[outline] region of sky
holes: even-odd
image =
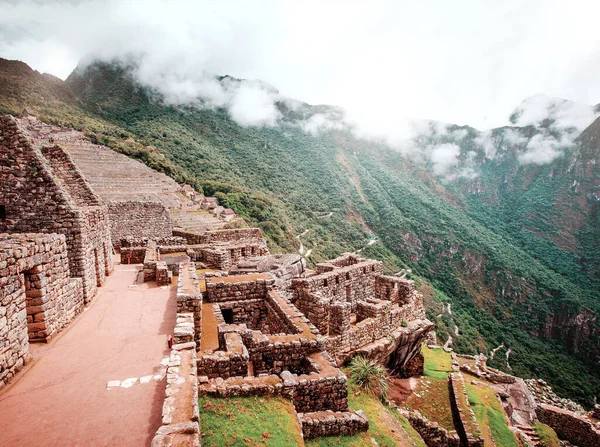
[[[183,103],[198,95],[205,95],[213,106],[226,105],[243,125],[272,125],[277,116],[272,104],[273,92],[261,87],[223,89],[213,82],[215,74],[262,81],[277,88],[281,95],[314,104],[332,104],[345,108],[347,121],[357,123],[363,135],[385,135],[393,140],[402,119],[429,119],[462,125],[467,124],[482,130],[507,124],[511,112],[525,99],[539,94],[564,98],[590,105],[600,103],[600,52],[596,22],[600,12],[600,1],[479,0],[409,1],[392,0],[344,1],[325,0],[247,1],[225,0],[216,1],[158,0],[130,1],[46,1],[0,0],[0,57],[22,60],[37,70],[65,79],[77,64],[99,58],[108,60],[134,54],[142,59],[137,72],[138,79],[163,91],[172,103]]]

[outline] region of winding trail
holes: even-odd
[[[116,265],[114,270],[90,306],[64,331],[48,345],[32,345],[32,352],[35,360],[17,379],[0,393],[0,445],[41,447],[60,446],[108,446],[133,447],[149,445],[156,430],[160,425],[165,388],[161,362],[168,353],[167,338],[174,325],[176,308],[175,288],[160,288],[151,282],[134,286],[139,265]]]

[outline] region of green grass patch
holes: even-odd
[[[484,438],[491,436],[497,447],[520,447],[513,433],[508,427],[503,410],[493,391],[487,387],[481,386],[477,386],[466,383],[466,386],[469,402],[473,409],[478,424],[483,433]]]
[[[454,430],[454,425],[452,415],[448,385],[447,379],[441,379],[425,377],[419,381],[419,384],[415,390],[415,394],[411,395],[403,405],[409,410],[417,410],[424,416],[432,421],[438,422],[441,426],[447,430]]]
[[[421,437],[411,425],[409,421],[397,411],[395,411],[392,413],[394,416],[413,442],[416,447],[427,447],[426,443],[425,443]]]
[[[451,364],[451,355],[440,348],[432,349],[429,348],[425,345],[423,345],[422,350],[425,362],[424,363],[424,376],[445,380],[448,378],[448,373],[452,371]]]
[[[399,445],[408,446],[414,445],[418,447],[426,447],[422,440],[418,444],[416,439],[421,440],[416,432],[410,434],[400,420],[401,415],[396,415],[397,411],[390,409],[377,398],[363,391],[359,395],[355,395],[357,387],[349,384],[349,407],[353,410],[363,410],[369,420],[369,430],[352,436],[335,436],[318,438],[306,441],[306,447],[373,447],[372,438],[382,447],[395,447]]]
[[[230,398],[226,399],[207,397],[199,398],[200,414],[200,424],[203,435],[201,444],[206,447],[220,447],[224,446],[237,447],[244,447],[257,445],[275,447],[303,446],[303,442],[293,407],[290,401],[280,398],[255,397]]]
[[[542,447],[560,447],[560,441],[556,433],[552,428],[545,424],[537,421],[533,423],[533,426],[540,439],[539,445]]]

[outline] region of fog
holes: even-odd
[[[516,125],[538,125],[548,119],[566,135],[558,140],[549,135],[518,143],[525,149],[519,160],[524,163],[546,163],[553,160],[595,116],[592,105],[600,102],[600,49],[597,44],[595,20],[600,10],[598,2],[572,1],[462,1],[404,2],[377,0],[365,1],[220,1],[153,0],[129,2],[111,0],[73,1],[0,1],[0,57],[23,60],[37,70],[49,72],[65,79],[75,67],[96,60],[136,60],[134,73],[138,81],[160,91],[167,104],[201,103],[203,107],[225,107],[235,121],[244,126],[274,126],[281,116],[274,103],[287,97],[314,104],[330,104],[342,107],[344,112],[316,114],[302,125],[310,133],[350,125],[358,136],[383,141],[407,153],[415,150],[414,139],[436,126],[444,133],[447,123],[472,126],[481,130],[507,125],[512,114]],[[452,146],[441,146],[427,150],[435,172],[446,172],[458,155]],[[482,146],[494,158],[495,148],[485,132],[480,137]],[[217,82],[217,74],[249,80]],[[564,102],[554,98],[565,98],[575,102]],[[512,133],[507,138],[522,138]]]

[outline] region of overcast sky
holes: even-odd
[[[236,77],[265,80],[284,95],[314,104],[323,103],[343,106],[353,118],[368,127],[393,126],[398,117],[434,119],[483,129],[505,124],[511,112],[523,99],[540,93],[590,104],[600,103],[600,54],[597,23],[600,12],[600,1],[460,1],[308,1],[229,1],[207,2],[178,0],[110,1],[0,1],[0,57],[22,60],[37,70],[66,78],[81,59],[118,57],[128,53],[145,54],[145,78],[177,81],[178,94],[185,93],[200,73],[229,74]]]

